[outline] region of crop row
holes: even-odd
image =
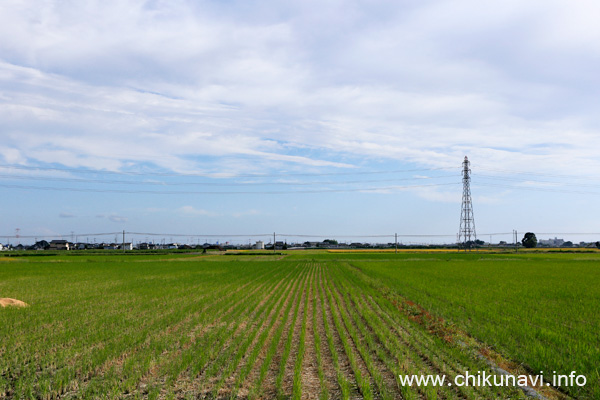
[[[379,399],[464,399],[522,397],[522,392],[505,388],[443,386],[439,387],[401,386],[399,375],[445,375],[450,379],[460,373],[485,370],[487,366],[475,356],[462,351],[461,347],[431,334],[403,312],[359,270],[343,262],[306,260],[294,262],[234,262],[210,261],[157,262],[117,265],[105,264],[83,275],[76,266],[62,266],[64,273],[72,279],[70,285],[62,286],[48,277],[41,280],[53,293],[45,293],[48,306],[34,304],[26,310],[12,310],[2,315],[12,326],[0,328],[0,334],[9,335],[0,347],[0,398],[180,398]],[[70,295],[72,302],[65,302],[56,296]],[[56,304],[64,304],[64,309],[55,309]]]

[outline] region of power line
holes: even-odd
[[[555,174],[551,173],[539,172],[521,171],[517,170],[499,169],[486,167],[479,167],[478,165],[478,169],[487,171],[504,173],[506,174],[510,174],[527,175],[549,177],[574,179],[572,178],[583,179],[593,179],[600,180],[600,176],[596,175],[589,175],[583,176],[577,175]]]
[[[214,182],[176,182],[154,181],[109,180],[98,180],[92,179],[70,178],[47,177],[41,176],[11,175],[6,175],[0,174],[0,178],[20,180],[50,181],[57,182],[68,182],[83,183],[106,184],[146,185],[163,186],[187,186],[191,185],[212,186],[221,186],[225,187],[232,186],[275,186],[279,185],[290,186],[336,185],[351,184],[374,183],[404,181],[440,179],[456,177],[456,174],[430,177],[395,178],[391,179],[371,180],[337,181],[324,181],[302,182],[276,182],[272,181],[266,182],[234,182],[230,183]]]
[[[193,194],[200,195],[251,195],[256,194],[261,195],[270,194],[274,195],[291,194],[343,193],[346,192],[372,192],[394,190],[400,190],[416,188],[457,185],[457,181],[450,183],[428,184],[420,185],[398,186],[375,187],[369,188],[327,189],[303,190],[279,191],[163,191],[141,190],[113,189],[77,188],[63,187],[34,186],[30,185],[16,185],[0,184],[1,187],[16,189],[54,191],[90,192],[95,193],[110,193],[133,194],[150,194],[173,195],[189,195]]]
[[[17,235],[19,236],[11,235],[0,235],[1,238],[36,238],[57,237],[67,237],[75,235],[80,236],[92,236],[90,237],[99,236],[110,236],[123,233],[121,232],[110,232],[106,233],[72,233],[66,234],[44,235]]]
[[[577,194],[596,195],[600,195],[600,192],[570,190],[566,189],[562,190],[561,189],[545,188],[528,187],[520,186],[508,185],[489,183],[481,182],[477,182],[474,186],[478,186],[497,187],[518,190],[536,191],[545,192],[556,193]]]
[[[227,237],[271,237],[273,233],[261,234],[184,234],[162,233],[126,232],[124,233],[129,235],[150,236],[158,236],[181,237],[193,237],[197,238],[202,237],[220,238]]]
[[[134,176],[164,176],[187,177],[207,177],[209,178],[222,177],[223,173],[185,173],[163,172],[116,171],[68,168],[47,167],[35,166],[28,166],[9,164],[3,164],[0,168],[23,170],[52,171],[59,172],[67,172],[87,174],[133,175]],[[325,173],[289,173],[267,174],[234,174],[226,177],[230,178],[241,177],[279,177],[302,176],[330,176],[353,175],[360,175],[383,174],[399,173],[416,172],[454,169],[449,167],[439,167],[437,168],[426,168],[376,171],[333,172]]]
[[[383,234],[374,234],[354,235],[330,233],[326,234],[284,233],[277,233],[277,237],[316,238],[394,238],[395,236],[409,238],[430,238],[455,237],[457,234],[423,234],[419,233]],[[244,237],[248,238],[255,237],[272,237],[273,233],[249,233],[245,234],[233,233],[224,233],[220,234],[208,233],[176,233],[170,232],[166,233],[150,232],[125,231],[125,235],[170,237],[209,238]],[[33,238],[56,237],[69,237],[73,236],[84,237],[92,237],[121,235],[123,231],[115,232],[91,233],[82,233],[72,232],[65,234],[25,235],[18,235],[12,234],[0,235],[0,238]],[[537,235],[593,235],[600,236],[600,232],[539,232],[529,229]],[[512,235],[514,232],[502,232],[480,233],[479,236],[501,236]]]
[[[534,179],[525,179],[506,177],[501,177],[488,175],[476,174],[472,174],[478,178],[489,179],[514,182],[521,182],[525,183],[529,182],[545,184],[565,186],[584,187],[600,188],[600,184],[591,184],[581,183],[567,182],[553,181]]]

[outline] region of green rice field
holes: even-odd
[[[0,257],[0,297],[22,300],[30,306],[0,308],[0,399],[160,399],[504,399],[527,398],[532,394],[515,387],[403,384],[402,375],[445,375],[449,382],[465,372],[499,374],[498,367],[515,375],[544,373],[544,382],[530,385],[539,394],[550,399],[600,399],[600,253],[533,254],[453,253],[336,253],[299,251],[280,254],[104,254],[66,253],[44,256]],[[567,374],[573,371],[586,377],[586,385],[552,385],[552,373]]]

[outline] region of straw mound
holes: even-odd
[[[22,301],[14,299],[8,298],[0,298],[0,306],[2,307],[11,306],[22,307],[26,307],[29,305],[28,304]]]

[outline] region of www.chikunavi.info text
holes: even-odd
[[[485,371],[477,371],[477,373],[471,373],[467,371],[463,374],[459,374],[453,377],[449,377],[445,375],[399,375],[400,385],[405,386],[484,386],[506,387],[510,386],[514,387],[539,386],[543,385],[556,387],[561,386],[585,386],[587,382],[587,378],[583,375],[578,375],[576,371],[572,371],[567,375],[558,374],[554,371],[551,375],[545,377],[542,370],[539,374],[533,375],[518,375],[502,374],[498,375],[489,373]]]

